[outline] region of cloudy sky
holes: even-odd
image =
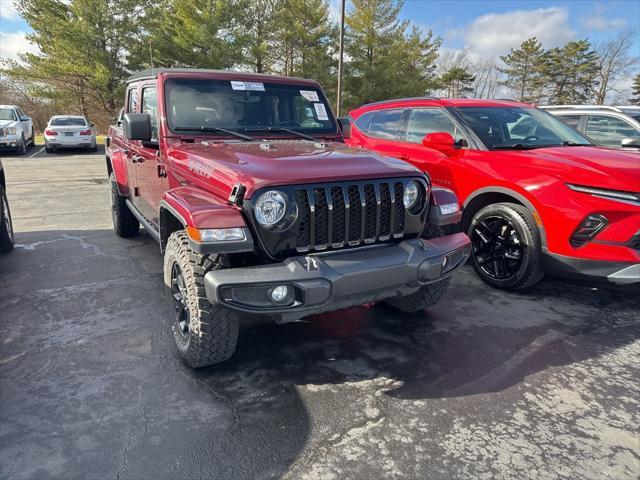
[[[470,0],[406,0],[401,15],[424,29],[431,29],[444,40],[443,47],[451,50],[469,47],[477,57],[496,57],[504,54],[512,47],[516,47],[525,39],[535,35],[546,48],[560,45],[572,39],[589,38],[593,43],[630,28],[637,33],[640,28],[640,0],[588,1],[579,0],[557,1],[508,0],[494,1]],[[24,38],[30,27],[18,16],[12,0],[0,0],[0,56],[15,58],[18,53],[35,50]],[[330,0],[332,15],[337,16],[339,0]],[[636,34],[635,53],[640,56],[640,37]]]

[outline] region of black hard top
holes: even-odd
[[[156,78],[162,74],[173,73],[196,74],[202,74],[219,75],[225,79],[230,78],[249,81],[288,81],[306,83],[317,85],[317,82],[313,80],[294,77],[274,76],[249,72],[241,72],[229,70],[199,69],[195,68],[154,68],[140,71],[132,75],[127,79],[127,83],[138,80]]]

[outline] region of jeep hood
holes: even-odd
[[[640,192],[640,154],[597,147],[549,147],[516,152],[512,151],[509,161],[518,156],[522,167],[526,163],[537,171],[549,174],[567,183],[606,188],[610,189]]]
[[[304,140],[278,140],[243,142],[222,142],[212,140],[203,142],[175,144],[166,152],[178,175],[183,171],[185,179],[193,175],[204,178],[221,195],[228,195],[235,183],[242,183],[246,188],[245,197],[249,199],[255,190],[269,186],[410,176],[423,176],[421,172],[411,165],[394,158],[386,157],[371,151],[351,148],[336,142],[315,142]]]

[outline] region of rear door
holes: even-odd
[[[621,143],[624,138],[640,138],[640,132],[636,127],[622,119],[612,115],[600,114],[588,114],[587,118],[585,134],[602,146],[613,148],[621,148]]]
[[[361,123],[363,130],[363,135],[360,142],[362,147],[372,149],[382,154],[397,157],[399,156],[400,140],[407,116],[409,110],[402,108],[392,108],[388,109],[375,111],[371,117],[366,119],[366,127]],[[358,125],[358,120],[355,125]]]

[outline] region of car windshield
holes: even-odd
[[[12,121],[16,120],[16,116],[14,110],[9,108],[2,108],[4,109],[0,109],[0,120],[11,121]]]
[[[68,118],[55,118],[51,119],[50,124],[52,126],[86,126],[87,124],[85,119],[80,117],[70,117]]]
[[[529,149],[555,146],[594,145],[589,139],[542,110],[530,107],[494,106],[496,107],[460,107],[456,109],[465,120],[470,127],[489,149]]]
[[[172,131],[193,133],[203,131],[218,135],[225,135],[224,129],[249,135],[267,131],[279,134],[290,135],[297,133],[318,134],[336,133],[337,129],[330,109],[322,92],[313,86],[272,83],[183,78],[179,79],[168,79],[165,84],[168,125]]]

